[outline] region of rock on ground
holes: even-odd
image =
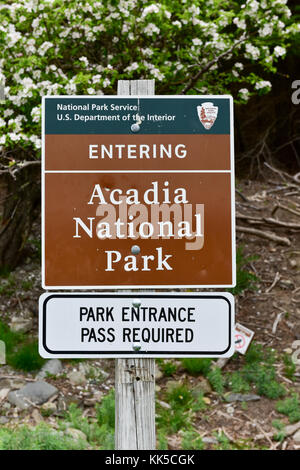
[[[46,377],[48,373],[49,374],[54,375],[59,375],[62,373],[63,367],[61,361],[58,359],[52,359],[46,362],[46,363],[39,372],[36,377],[41,379]]]
[[[30,383],[20,389],[16,391],[10,392],[7,397],[8,401],[13,405],[21,409],[26,409],[33,405],[40,405],[46,402],[58,392],[57,388],[47,383],[42,381]]]

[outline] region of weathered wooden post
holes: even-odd
[[[116,359],[115,388],[116,392],[115,447],[118,450],[148,450],[155,449],[155,359]],[[154,80],[122,80],[118,82],[118,95],[134,95],[138,96],[147,95],[154,95]]]

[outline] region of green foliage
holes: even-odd
[[[158,429],[159,429],[164,433],[168,435],[173,434],[184,428],[191,428],[191,424],[189,419],[188,412],[180,407],[170,409],[172,410],[167,410],[163,408],[159,405],[157,405],[157,416],[156,420]]]
[[[70,404],[69,408],[65,414],[64,421],[60,426],[64,431],[71,423],[71,427],[79,430],[84,433],[89,444],[94,448],[98,448],[104,450],[110,450],[114,449],[114,432],[115,422],[114,418],[115,414],[115,405],[114,392],[112,389],[107,395],[102,398],[101,403],[96,405],[96,419],[87,418],[82,416],[82,410],[74,403]]]
[[[220,394],[224,394],[225,379],[223,376],[221,369],[217,367],[214,367],[208,372],[207,377],[214,391],[215,391]]]
[[[251,256],[245,257],[243,251],[243,247],[238,247],[236,254],[236,286],[227,290],[234,295],[239,295],[247,290],[253,291],[257,289],[256,285],[259,281],[259,279],[253,272],[249,271],[248,265],[253,261],[258,259],[258,256]]]
[[[286,398],[286,399],[279,401],[276,405],[276,410],[281,413],[287,416],[290,422],[293,423],[300,421],[300,406],[299,395],[295,393],[294,392],[291,396]]]
[[[199,393],[191,405],[191,410],[194,412],[204,411],[207,407],[207,405],[204,400],[204,395],[203,393]]]
[[[250,365],[265,361],[265,352],[262,345],[257,343],[253,341],[248,350],[245,356],[245,362]]]
[[[160,429],[157,429],[157,434],[158,450],[168,450],[168,442],[166,437],[165,430],[161,431]]]
[[[184,408],[188,406],[192,400],[192,396],[190,390],[184,385],[180,385],[178,386],[173,388],[169,391],[167,395],[168,401],[171,404]]]
[[[197,375],[201,374],[205,376],[207,375],[210,370],[211,365],[212,363],[212,359],[204,358],[186,358],[182,359],[182,364],[183,368],[193,375]]]
[[[1,72],[1,81],[5,82],[6,99],[2,105],[0,125],[4,130],[1,136],[0,145],[7,148],[21,147],[31,159],[39,157],[41,145],[40,136],[41,113],[40,98],[44,95],[80,95],[115,94],[117,79],[157,79],[157,94],[199,93],[204,94],[232,94],[237,102],[246,102],[251,95],[267,93],[273,85],[264,79],[265,74],[276,73],[276,64],[286,55],[286,49],[299,30],[297,24],[290,17],[291,11],[284,3],[267,0],[263,2],[246,2],[243,9],[239,0],[227,2],[196,0],[186,2],[163,0],[159,3],[145,4],[144,0],[126,1],[106,0],[102,1],[84,0],[80,2],[60,0],[49,0],[6,2],[0,10]]]
[[[213,447],[217,450],[233,450],[233,448],[227,436],[222,432],[223,433],[215,433],[215,437],[217,438],[218,442],[218,444]]]
[[[276,399],[285,395],[286,391],[283,385],[276,380],[276,371],[273,364],[274,364],[276,358],[275,353],[271,348],[263,349],[262,345],[257,344],[253,341],[246,355],[245,360],[246,364],[242,371],[242,374],[245,380],[255,385],[258,394],[265,396],[271,399]]]
[[[4,341],[6,348],[6,363],[16,369],[27,371],[33,371],[41,368],[45,361],[40,356],[38,352],[38,345],[37,340],[28,340],[24,334],[20,332],[13,332],[4,322],[0,321],[0,340]]]
[[[225,378],[223,377],[221,369],[213,366],[214,362],[212,359],[206,358],[186,358],[182,360],[182,364],[185,370],[186,370],[193,375],[197,375],[201,374],[206,376],[212,387],[217,393],[221,394],[224,392]]]
[[[19,332],[14,332],[9,328],[7,324],[0,320],[0,340],[1,340],[5,343],[6,349],[6,359],[9,363],[11,357],[16,346],[24,341],[25,337],[23,333]]]
[[[273,350],[269,349],[263,349],[262,345],[253,342],[250,346],[245,357],[245,365],[238,371],[226,375],[226,385],[235,393],[246,393],[250,391],[250,385],[254,385],[258,394],[273,399],[277,399],[285,395],[286,391],[283,385],[277,381],[274,363],[276,358]]]
[[[97,418],[98,422],[100,425],[104,425],[111,429],[114,429],[115,425],[115,394],[114,390],[111,390],[107,395],[102,398],[100,405],[96,405]]]
[[[242,439],[233,442],[226,436],[227,435],[223,432],[219,433],[214,433],[214,434],[218,441],[218,444],[217,444],[212,447],[216,450],[247,450],[251,449],[251,444],[248,440]]]
[[[11,270],[8,266],[4,265],[3,265],[1,266],[0,267],[0,278],[6,278],[10,275],[11,271]],[[1,217],[0,219],[1,221]]]
[[[18,348],[12,355],[11,353],[10,359],[6,362],[14,368],[29,372],[37,370],[41,368],[46,361],[39,355],[38,348],[38,344],[37,340],[33,340],[18,347]]]
[[[16,429],[0,428],[0,450],[77,450],[83,450],[87,447],[87,443],[81,440],[74,440],[70,437],[65,435],[61,432],[54,430],[49,426],[43,423],[42,423],[34,428],[30,428],[26,426],[21,427]]]
[[[10,296],[14,294],[16,286],[16,282],[12,273],[6,273],[8,274],[3,277],[5,278],[0,281],[0,295]]]
[[[168,377],[173,375],[176,373],[177,367],[172,361],[168,361],[160,359],[157,359],[157,361],[164,374],[164,375]]]
[[[286,391],[283,385],[277,382],[276,377],[276,371],[274,367],[267,365],[258,365],[255,367],[245,367],[244,372],[245,377],[250,383],[254,383],[256,387],[257,393],[271,399],[277,399],[285,395]]]
[[[228,385],[233,393],[246,393],[250,391],[250,387],[249,383],[242,375],[239,371],[236,371],[232,373],[228,373],[226,376],[226,380]]]
[[[295,380],[295,376],[294,376],[296,369],[296,365],[293,361],[291,356],[288,354],[284,354],[283,358],[284,366],[284,373],[287,378],[291,380]]]
[[[191,429],[192,409],[193,398],[189,389],[184,385],[180,385],[172,388],[166,395],[166,401],[171,407],[171,409],[164,409],[158,402],[157,407],[157,425],[160,430],[164,430],[166,434],[170,434],[178,432],[181,429]]]
[[[23,290],[28,291],[32,289],[34,284],[35,283],[31,280],[23,280],[21,284]]]
[[[276,441],[282,442],[285,439],[286,435],[285,430],[284,432],[285,426],[285,425],[282,421],[278,420],[273,420],[272,425],[274,428],[278,430],[278,433],[274,434],[273,439]]]
[[[193,430],[189,431],[187,431],[182,434],[182,437],[181,446],[183,450],[203,450],[204,448],[204,444],[201,438],[197,432]]]

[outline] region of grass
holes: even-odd
[[[114,449],[114,439],[115,417],[115,399],[114,392],[112,389],[101,401],[101,403],[96,405],[96,419],[92,420],[82,416],[82,411],[76,404],[71,404],[64,417],[64,421],[61,425],[62,430],[65,430],[67,426],[77,429],[84,433],[86,435],[88,443],[92,446],[104,450],[110,450]]]
[[[43,422],[34,428],[31,428],[27,426],[22,426],[16,429],[0,428],[0,450],[83,450],[87,447],[87,443],[82,440],[75,440],[70,437],[65,435],[61,432],[55,430]]]
[[[270,349],[265,349],[259,344],[253,342],[250,347],[245,357],[245,363],[241,369],[230,374],[226,374],[226,385],[233,393],[247,393],[251,390],[251,386],[254,386],[256,393],[262,396],[265,396],[270,399],[277,399],[283,397],[286,393],[286,389],[281,383],[277,381],[276,370],[274,364],[276,357],[274,351]]]
[[[249,393],[254,386],[256,394],[272,399],[277,399],[283,397],[286,392],[285,387],[277,380],[276,371],[274,365],[276,358],[275,352],[271,348],[265,349],[259,344],[253,342],[250,346],[244,358],[244,365],[238,370],[224,375],[221,369],[215,367],[213,359],[201,359],[187,358],[182,360],[183,368],[193,375],[205,375],[214,391],[223,396],[226,389],[234,393]],[[285,371],[291,378],[295,369],[289,358],[285,358]]]
[[[197,413],[203,413],[207,408],[207,404],[205,403],[203,394],[200,393],[195,400],[189,388],[184,384],[178,384],[165,393],[164,400],[170,405],[170,409],[166,409],[158,403],[156,406],[156,418],[158,434],[158,446],[161,451],[167,449],[167,436],[180,432],[182,435],[182,449],[197,449],[199,450],[203,448],[202,440],[194,427],[194,421]]]
[[[158,359],[156,360],[158,365],[164,374],[165,376],[169,377],[175,374],[177,370],[177,366],[172,361],[160,359]]]
[[[40,356],[38,350],[38,344],[37,340],[28,339],[28,338],[24,333],[12,331],[4,322],[0,320],[0,339],[5,343],[6,351],[6,363],[16,369],[26,371],[28,372],[40,369],[45,361]]]
[[[34,282],[31,280],[25,280],[23,281],[22,281],[21,285],[22,289],[26,290],[24,291],[28,291],[31,290],[33,288]]]
[[[226,374],[226,379],[228,386],[234,394],[235,393],[247,393],[249,392],[251,388],[249,383],[238,370],[234,372]]]
[[[165,409],[158,403],[156,407],[157,415],[157,425],[161,432],[163,432],[167,435],[175,433],[182,429],[192,429],[191,419],[193,412],[192,408],[193,398],[191,392],[186,385],[182,384],[174,387],[166,393],[165,400],[170,406],[170,409]]]
[[[13,367],[14,369],[21,370],[28,372],[39,370],[44,365],[45,361],[39,354],[38,349],[38,340],[32,340],[26,344],[20,345],[16,351],[14,351],[7,363]]]
[[[285,430],[284,432],[285,426],[285,425],[282,421],[275,419],[277,420],[273,420],[272,425],[278,432],[275,435],[274,433],[273,439],[276,441],[282,442],[285,439],[286,435]]]
[[[236,280],[237,280],[235,288],[226,289],[234,295],[238,295],[242,294],[245,290],[255,291],[257,288],[257,284],[260,280],[253,272],[249,270],[249,263],[260,258],[256,255],[246,257],[243,251],[245,247],[241,246],[237,248],[236,257]]]
[[[202,358],[185,358],[181,361],[184,369],[190,373],[192,375],[198,375],[200,374],[206,376],[210,370],[212,362],[212,359]]]
[[[214,367],[208,372],[207,377],[214,391],[221,395],[224,393],[225,381],[222,372],[220,368]]]
[[[202,439],[196,431],[192,430],[193,431],[187,431],[183,433],[182,437],[181,446],[182,450],[203,450],[205,446],[202,440]]]
[[[114,449],[114,392],[110,391],[96,408],[96,419],[83,417],[81,409],[76,404],[71,404],[59,424],[58,430],[54,429],[49,425],[45,423],[41,423],[35,427],[23,426],[13,429],[0,427],[0,450],[80,450],[91,449],[110,450]],[[75,439],[67,434],[67,428],[74,428],[79,430],[85,434],[86,439]]]
[[[291,424],[300,421],[300,404],[299,395],[295,393],[292,393],[292,395],[283,400],[277,402],[276,406],[276,410],[281,413],[287,416]]]
[[[296,365],[293,361],[290,355],[286,354],[285,353],[283,357],[284,369],[284,373],[287,378],[293,381],[295,380],[295,376],[294,375],[296,371]]]

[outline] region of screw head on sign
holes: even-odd
[[[139,351],[141,348],[141,344],[139,343],[133,343],[132,348],[134,351]]]
[[[137,299],[133,299],[132,305],[135,307],[138,307],[136,308],[140,307],[141,303],[141,300],[136,298]]]
[[[140,247],[137,245],[133,245],[131,249],[131,253],[134,255],[136,255],[140,253]]]
[[[133,125],[132,123],[131,130],[131,131],[135,133],[138,132],[139,132],[140,128],[139,124],[135,123]]]

